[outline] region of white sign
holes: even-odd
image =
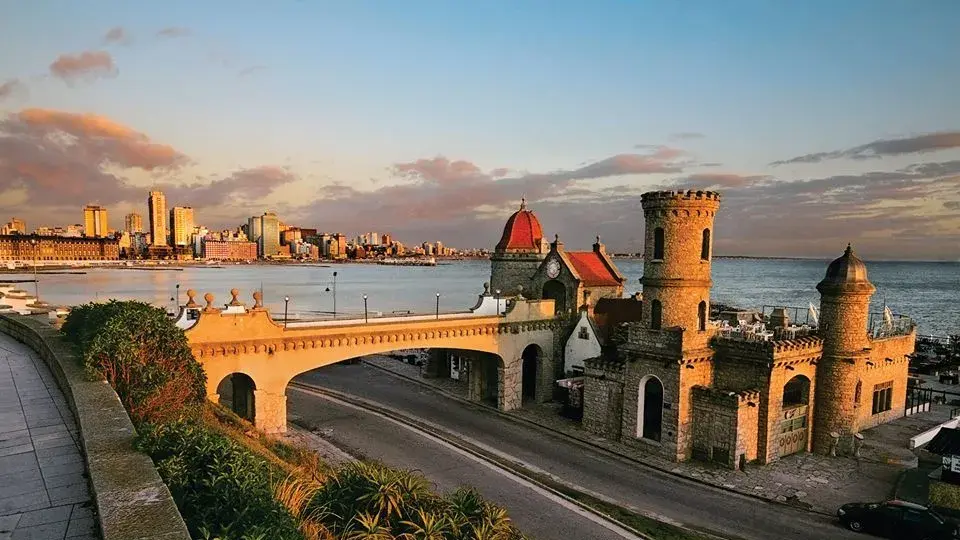
[[[953,473],[960,473],[960,456],[954,456],[942,456],[942,463],[943,467]]]

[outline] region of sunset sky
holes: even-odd
[[[960,259],[960,2],[953,0],[804,0],[567,1],[557,0],[417,1],[310,0],[166,2],[7,0],[0,13],[0,222],[25,217],[29,228],[81,222],[84,203],[107,205],[112,228],[121,228],[126,211],[146,212],[146,193],[152,186],[166,191],[169,205],[193,205],[199,222],[212,228],[237,227],[247,216],[274,209],[286,223],[346,234],[383,230],[408,243],[440,240],[459,247],[494,247],[505,221],[524,195],[551,238],[557,232],[568,248],[587,248],[597,233],[612,251],[639,251],[644,227],[639,194],[652,189],[717,189],[724,196],[715,234],[717,254],[829,257],[839,255],[849,241],[865,259]]]

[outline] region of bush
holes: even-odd
[[[302,539],[295,520],[284,505],[274,497],[273,480],[281,474],[272,469],[266,461],[224,435],[212,431],[197,422],[178,422],[160,426],[146,425],[138,440],[138,448],[151,456],[161,476],[169,488],[193,538]]]
[[[206,377],[201,365],[194,359],[183,331],[162,310],[141,302],[129,301],[112,301],[105,304],[87,304],[73,309],[61,329],[69,340],[79,347],[85,367],[104,376],[115,390],[135,423],[172,421],[189,415],[206,399]]]

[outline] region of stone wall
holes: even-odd
[[[748,391],[741,393],[732,393],[696,385],[692,390],[693,417],[692,438],[692,457],[716,462],[738,470],[742,456],[745,461],[752,462],[757,458],[757,432],[759,391]]]
[[[599,358],[594,358],[585,363],[586,368],[584,380],[583,399],[583,411],[582,426],[588,431],[612,440],[619,440],[622,422],[623,402],[624,365],[616,361],[605,361]]]
[[[533,253],[523,254],[495,254],[491,259],[491,273],[490,290],[494,295],[497,290],[501,291],[500,296],[512,296],[518,294],[519,286],[523,286],[523,295],[529,298],[539,298],[539,290],[534,293],[528,291],[530,287],[530,281],[539,267],[545,255]]]
[[[861,384],[861,393],[858,407],[859,411],[857,425],[859,431],[891,421],[904,415],[906,400],[909,360],[906,355],[914,353],[916,333],[912,332],[908,335],[871,340],[870,362],[874,365],[864,364],[859,372]],[[882,384],[892,381],[892,397],[891,410],[872,415],[873,390],[875,385]]]
[[[160,478],[150,457],[133,449],[136,432],[117,395],[105,380],[89,380],[73,349],[54,328],[41,319],[2,314],[0,318],[0,330],[32,348],[47,364],[57,381],[76,417],[91,488],[95,500],[101,535],[104,540],[137,539],[187,540],[191,537],[167,487]]]

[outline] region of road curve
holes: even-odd
[[[342,444],[358,450],[367,457],[398,467],[419,470],[443,492],[449,492],[463,485],[473,486],[486,498],[507,508],[514,523],[525,533],[542,540],[575,538],[605,540],[639,539],[632,534],[602,520],[569,502],[447,443],[381,415],[340,401],[292,387],[288,391],[288,411],[331,432],[330,436]]]
[[[606,496],[628,507],[638,508],[699,529],[712,531],[725,536],[754,540],[810,540],[863,538],[839,527],[835,519],[759,500],[687,480],[615,457],[558,435],[553,435],[506,420],[483,409],[450,399],[423,386],[394,376],[364,364],[330,366],[301,375],[297,381],[321,386],[360,397],[444,428],[463,437],[477,441],[583,488]],[[361,425],[339,422],[341,436],[356,441],[355,446],[365,451],[368,439],[381,440],[373,443],[373,448],[391,446],[384,434],[372,433]],[[290,412],[309,418],[324,418],[330,415],[308,402],[299,401],[298,392],[289,391]],[[404,464],[404,460],[412,460],[424,443],[407,440],[408,447],[394,448],[386,462],[403,466],[422,467]],[[518,516],[529,510],[522,507],[515,509],[511,503],[504,501],[505,506]],[[437,482],[444,489],[449,489],[442,479]],[[465,482],[479,485],[479,478]]]

